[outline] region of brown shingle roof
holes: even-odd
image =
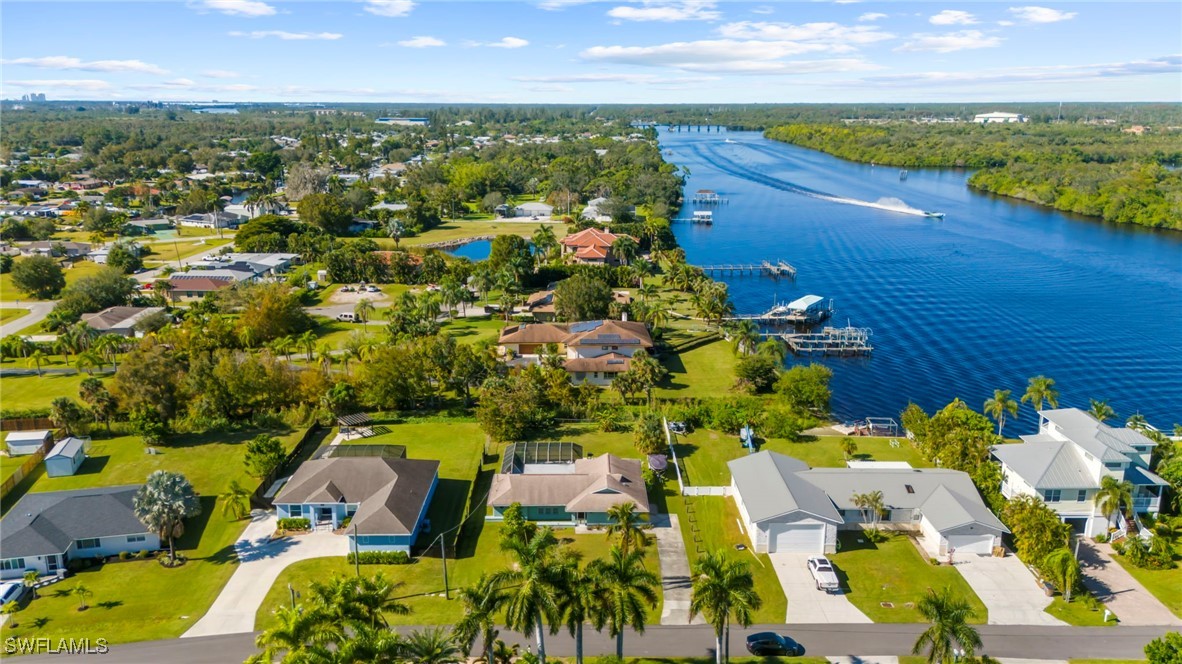
[[[509,326],[502,329],[499,339],[499,344],[510,344],[561,343],[571,335],[566,325],[550,323],[524,323],[519,325]]]
[[[189,276],[179,277],[175,275],[169,279],[174,290],[186,292],[210,292],[224,289],[233,285],[233,280],[228,278],[196,277]]]
[[[592,358],[572,358],[565,361],[564,367],[567,372],[591,372],[622,373],[630,369],[630,357],[617,353],[608,353],[608,354]]]
[[[608,453],[592,459],[579,459],[574,462],[574,473],[534,474],[498,474],[494,476],[489,498],[489,503],[500,508],[517,502],[525,506],[562,506],[569,512],[605,512],[614,505],[629,501],[635,503],[639,513],[649,513],[647,494],[642,476],[640,459],[623,459]]]

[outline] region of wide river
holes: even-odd
[[[966,172],[958,170],[914,170],[901,182],[900,169],[852,163],[822,153],[765,139],[757,132],[706,133],[661,131],[660,140],[666,160],[689,169],[687,201],[697,189],[714,189],[729,201],[715,208],[713,226],[677,223],[674,230],[691,264],[745,263],[784,259],[799,269],[796,282],[756,277],[725,277],[738,313],[757,313],[809,293],[835,299],[834,324],[871,328],[874,351],[869,358],[822,360],[834,370],[832,408],[837,419],[895,415],[912,400],[930,412],[959,397],[978,410],[998,387],[1021,397],[1028,377],[1040,374],[1052,377],[1061,393],[1060,405],[1087,408],[1089,399],[1106,399],[1122,420],[1138,410],[1160,429],[1182,421],[1182,233],[1119,227],[969,190]],[[853,204],[896,198],[914,209],[946,212],[944,221]],[[1006,431],[1012,435],[1033,430],[1033,409],[1023,404],[1018,424]],[[694,206],[688,203],[679,216],[688,218]]]

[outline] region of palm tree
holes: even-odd
[[[128,340],[120,334],[108,333],[100,336],[95,339],[92,344],[92,350],[96,351],[109,358],[114,369],[118,370],[117,359],[117,355],[124,347]]]
[[[507,600],[507,596],[504,590],[494,582],[488,574],[482,574],[474,585],[462,588],[458,593],[464,609],[462,619],[453,627],[456,640],[465,646],[468,653],[478,637],[482,639],[485,651],[485,661],[491,664],[495,658],[494,648],[498,631],[496,627],[496,618]]]
[[[256,636],[255,643],[262,651],[253,661],[270,664],[282,655],[300,653],[312,646],[322,645],[339,640],[342,636],[341,627],[326,620],[319,612],[301,607],[280,606],[274,613],[276,625]]]
[[[597,631],[601,631],[607,619],[607,609],[604,593],[600,578],[591,572],[589,568],[582,569],[572,568],[563,593],[563,613],[566,625],[575,641],[575,664],[583,664],[583,631],[585,624],[589,624]]]
[[[228,489],[223,496],[221,508],[222,515],[229,517],[233,520],[238,520],[243,518],[249,511],[250,500],[252,493],[250,490],[242,486],[237,480],[232,480]]]
[[[858,509],[862,511],[864,519],[877,529],[878,521],[885,512],[884,496],[880,490],[873,491],[859,494],[855,493],[852,497],[852,501]]]
[[[612,506],[606,512],[608,519],[607,534],[609,539],[618,539],[618,545],[626,553],[634,549],[642,549],[648,541],[642,527],[642,522],[635,503],[631,501],[626,501]]]
[[[322,342],[317,346],[316,353],[322,371],[326,376],[331,369],[333,358],[334,347],[329,342]]]
[[[783,364],[787,358],[789,350],[786,343],[781,339],[774,337],[768,337],[767,339],[759,343],[756,349],[757,354],[766,356],[776,360],[778,364]]]
[[[86,601],[89,597],[93,596],[93,592],[89,590],[86,586],[81,583],[77,583],[69,592],[79,598],[79,611],[86,610],[88,607]]]
[[[89,350],[76,355],[75,367],[80,375],[84,369],[92,376],[95,368],[101,368],[103,363],[101,358],[94,350]]]
[[[913,647],[912,654],[919,655],[926,649],[927,653],[926,657],[929,664],[949,664],[956,661],[956,650],[958,645],[967,657],[974,657],[977,649],[982,647],[982,642],[977,630],[967,623],[972,614],[971,605],[961,597],[954,595],[948,587],[940,591],[932,591],[917,603],[917,611],[932,624],[920,636]]]
[[[1011,390],[995,390],[993,397],[984,402],[984,411],[989,415],[993,417],[998,424],[998,435],[1001,436],[1005,422],[1007,413],[1013,416],[1017,415],[1019,404],[1010,398]]]
[[[550,226],[540,225],[534,232],[531,239],[534,246],[539,263],[551,257],[554,250],[558,245],[557,239],[553,230]]]
[[[1105,400],[1099,400],[1091,399],[1090,404],[1089,413],[1099,422],[1103,422],[1108,419],[1115,418],[1117,414]]]
[[[616,657],[623,659],[623,636],[625,628],[629,627],[643,635],[648,608],[657,605],[658,597],[655,589],[659,583],[658,576],[645,568],[643,562],[643,552],[639,550],[625,551],[622,547],[614,546],[610,551],[607,559],[597,559],[588,566],[589,573],[597,579],[604,595],[607,623],[609,634],[616,638]]]
[[[1036,412],[1041,410],[1044,401],[1054,409],[1058,406],[1059,392],[1054,388],[1055,380],[1042,375],[1029,378],[1027,390],[1021,399],[1022,402],[1029,402]]]
[[[404,225],[402,221],[396,218],[390,218],[386,223],[385,228],[386,234],[395,241],[396,249],[400,247],[400,240],[405,231]]]
[[[1070,602],[1072,591],[1079,583],[1081,576],[1081,570],[1078,562],[1070,550],[1065,547],[1051,552],[1044,559],[1042,568],[1049,578],[1059,589],[1065,601]]]
[[[415,664],[455,664],[464,660],[463,651],[451,634],[443,627],[438,626],[415,631],[403,639],[402,652],[405,661]]]
[[[1114,477],[1106,475],[1101,478],[1101,486],[1094,497],[1094,501],[1105,517],[1111,523],[1112,515],[1126,507],[1131,507],[1133,500],[1132,496],[1133,486],[1128,480],[1118,480]]]
[[[653,302],[653,306],[646,312],[646,319],[655,333],[669,323],[669,314],[660,301]]]
[[[316,343],[316,334],[311,330],[307,330],[298,337],[296,341],[305,350],[307,362],[311,363],[313,360],[313,353]]]
[[[1147,429],[1148,421],[1141,413],[1138,412],[1128,418],[1125,425],[1128,428],[1140,431]]]
[[[610,250],[612,254],[621,262],[626,265],[637,256],[639,250],[639,246],[635,239],[627,235],[620,235],[612,244]]]
[[[752,320],[741,320],[732,332],[733,340],[733,348],[736,353],[742,355],[748,355],[754,353],[759,342],[760,336],[758,327]]]
[[[848,436],[842,439],[840,446],[842,450],[844,458],[848,460],[856,454],[858,448],[857,443],[852,437]]]
[[[520,647],[516,644],[507,644],[502,640],[497,639],[493,652],[493,659],[485,664],[510,664],[519,657]]]
[[[168,539],[170,559],[175,559],[174,538],[182,536],[184,529],[184,519],[199,515],[202,508],[191,484],[183,475],[162,470],[152,472],[145,484],[139,488],[133,498],[134,512],[138,520],[162,538]]]
[[[722,551],[713,551],[700,556],[693,566],[693,575],[690,614],[691,619],[700,614],[714,627],[716,638],[716,663],[722,664],[724,656],[723,640],[725,635],[728,644],[725,652],[729,655],[729,625],[732,618],[742,626],[750,626],[752,613],[762,605],[762,601],[754,587],[753,576],[746,562],[729,559]]]
[[[35,570],[28,570],[23,574],[22,581],[23,585],[31,590],[33,595],[32,599],[37,599],[38,595],[36,586],[39,581],[39,573]]]
[[[369,298],[364,298],[357,302],[354,309],[354,315],[364,324],[368,323],[369,320],[375,309],[373,302]]]
[[[364,577],[357,581],[357,589],[354,600],[369,621],[371,627],[376,627],[379,623],[384,627],[389,627],[385,614],[408,615],[412,612],[410,607],[398,600],[397,594],[403,583],[391,581],[383,574],[379,572],[372,577]]]
[[[26,366],[36,365],[38,378],[42,376],[41,365],[47,361],[48,357],[40,348],[36,348],[28,357],[26,361]]]
[[[387,629],[353,628],[351,637],[336,643],[310,645],[290,658],[293,663],[306,664],[401,664],[405,663],[404,652],[404,642],[401,636]],[[247,660],[248,664],[271,664],[269,660]]]
[[[537,644],[537,654],[540,664],[545,664],[545,623],[557,624],[561,617],[561,601],[570,561],[559,555],[557,538],[550,528],[540,528],[523,538],[508,538],[501,546],[515,556],[516,562],[513,568],[493,573],[493,582],[507,588],[508,596],[505,605],[505,619],[507,626],[524,634],[533,634]]]

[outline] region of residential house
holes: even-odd
[[[974,117],[974,122],[982,124],[999,123],[1022,123],[1027,122],[1028,118],[1022,114],[1005,112],[989,112],[991,113],[977,114]]]
[[[1094,500],[1105,475],[1133,485],[1133,509],[1138,513],[1156,514],[1160,511],[1162,496],[1169,483],[1148,469],[1155,443],[1137,430],[1110,426],[1096,420],[1087,412],[1074,408],[1039,411],[1040,425],[1038,434],[1021,436],[1023,444],[995,445],[991,450],[993,457],[1001,463],[1002,477],[1001,493],[1006,498],[1024,495],[1038,496],[1078,532],[1088,536],[1106,533],[1109,523]]]
[[[234,228],[248,220],[245,216],[221,211],[217,212],[200,214],[192,214],[181,217],[177,220],[178,225],[183,226],[218,229],[225,228]]]
[[[727,462],[732,475],[730,491],[737,504],[742,524],[756,552],[835,553],[838,530],[864,528],[868,517],[854,503],[854,494],[881,491],[886,511],[879,523],[884,528],[914,532],[932,558],[955,552],[988,555],[1001,544],[1001,536],[1008,531],[983,502],[967,473],[945,469],[923,469],[884,467],[826,468],[811,469],[803,461],[771,451],[763,451]]]
[[[169,280],[170,286],[169,297],[174,301],[185,301],[203,298],[208,294],[232,287],[236,282],[231,278],[203,276],[193,273],[178,273],[171,276]]]
[[[123,229],[123,233],[129,235],[149,235],[157,232],[171,229],[173,225],[171,221],[165,218],[154,218],[150,219],[132,219],[127,222]]]
[[[47,477],[73,476],[86,458],[87,440],[70,436],[58,442],[44,459]]]
[[[540,202],[525,202],[511,208],[512,216],[517,217],[530,217],[531,219],[546,220],[550,219],[554,209],[551,205]]]
[[[164,312],[164,307],[149,307],[115,306],[96,313],[82,314],[81,321],[98,333],[113,333],[128,337],[143,337],[143,332],[135,328],[141,321],[156,314]]]
[[[226,253],[217,256],[214,260],[205,260],[198,266],[219,269],[248,270],[258,277],[279,275],[288,272],[294,264],[298,264],[300,258],[299,254],[289,253]]]
[[[101,188],[107,184],[106,182],[93,178],[88,177],[64,183],[61,183],[57,186],[62,189],[77,191],[87,191]]]
[[[91,251],[91,244],[69,241],[55,241],[35,241],[20,246],[21,254],[30,256],[35,255],[70,258],[75,259],[88,255]]]
[[[425,526],[427,511],[437,486],[439,461],[406,459],[402,456],[389,456],[390,450],[374,450],[375,456],[334,456],[339,451],[329,448],[317,452],[311,460],[304,462],[274,499],[278,518],[308,518],[313,527],[339,528],[346,517],[350,519],[347,534],[350,540],[350,550],[369,551],[403,551],[408,553]],[[378,448],[398,448],[403,456],[405,452],[401,446],[364,446]],[[363,446],[337,446],[344,448]]]
[[[585,264],[614,265],[619,262],[616,256],[612,253],[611,248],[619,238],[628,236],[614,234],[606,229],[589,228],[580,232],[566,236],[560,240],[564,255],[571,256],[576,263]]]
[[[134,515],[133,498],[140,486],[117,486],[63,491],[28,493],[17,502],[0,522],[0,579],[18,579],[31,570],[43,575],[64,570],[70,559],[102,557],[144,550],[158,550],[161,544],[157,534],[149,531]]]
[[[600,386],[609,386],[616,376],[630,368],[632,355],[639,349],[651,350],[654,344],[644,323],[632,321],[600,320],[567,324],[549,323],[525,323],[503,328],[498,343],[502,353],[510,353],[531,362],[540,360],[540,355],[549,344],[566,357],[564,365],[574,383],[588,382]]]
[[[5,441],[9,456],[14,457],[31,455],[43,449],[48,450],[53,442],[52,432],[48,430],[38,430],[34,431],[12,431],[7,433]]]
[[[608,199],[603,197],[599,197],[590,200],[581,213],[582,218],[601,223],[610,223],[613,218],[602,209],[607,206]],[[634,215],[636,210],[635,206],[628,206],[628,211]]]
[[[626,502],[634,503],[639,514],[648,515],[649,508],[640,459],[623,459],[609,453],[593,458],[582,458],[582,447],[568,443],[518,443],[508,446],[505,453],[501,473],[494,475],[488,499],[494,518],[503,517],[504,510],[514,504],[520,504],[525,519],[545,522],[598,525],[612,523],[606,512],[613,507]]]

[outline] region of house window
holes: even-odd
[[[1044,491],[1044,500],[1049,503],[1060,502],[1061,498],[1061,490],[1057,489],[1052,490],[1048,490]]]
[[[1118,470],[1123,467],[1123,463],[1119,462],[1105,462],[1105,468],[1111,470]]]
[[[295,504],[297,505],[289,505],[288,510],[289,516],[295,518],[302,517],[302,505]]]
[[[138,542],[142,542],[146,541],[146,535],[131,535],[127,537],[127,542],[132,543]]]
[[[76,541],[76,548],[80,550],[98,548],[100,545],[100,540],[97,538],[89,538],[87,539],[81,539]]]
[[[0,570],[17,570],[25,568],[25,562],[23,558],[13,558],[0,561]]]
[[[1086,501],[1086,490],[1080,489],[1077,493],[1077,502],[1082,502]]]

